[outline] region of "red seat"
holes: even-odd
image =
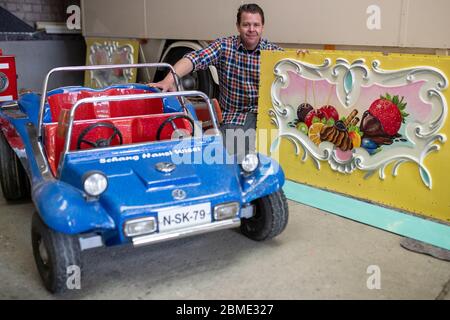
[[[142,100],[115,101],[96,103],[91,103],[85,104],[79,107],[75,114],[75,120],[101,119],[102,118],[120,117],[163,113],[163,104],[162,99],[140,99]],[[59,122],[62,109],[70,110],[76,102],[84,98],[136,94],[149,93],[151,92],[141,89],[135,89],[113,88],[103,91],[92,91],[82,90],[74,92],[66,92],[51,95],[48,99],[51,115],[51,122]]]
[[[158,129],[166,119],[172,116],[184,113],[170,113],[162,114],[153,114],[142,116],[135,116],[115,118],[87,120],[80,120],[74,121],[71,136],[69,150],[76,150],[78,138],[83,130],[94,123],[103,122],[107,122],[112,124],[121,132],[123,139],[123,144],[138,143],[156,141],[156,134]],[[44,142],[48,160],[51,170],[55,175],[59,162],[61,153],[64,147],[65,136],[61,127],[64,124],[54,123],[44,124]],[[104,127],[99,127],[94,129],[83,138],[86,140],[94,142],[100,138],[109,138],[113,133],[112,129]],[[187,130],[191,133],[191,127],[189,121],[185,119],[176,119],[175,122],[178,128]],[[162,131],[160,140],[170,139],[173,132],[172,126],[168,123]],[[111,145],[119,145],[119,140],[117,136],[112,140]],[[92,147],[84,143],[80,147],[80,149],[88,149]]]
[[[69,150],[75,150],[78,137],[83,130],[90,125],[96,122],[101,121],[112,123],[121,131],[123,138],[123,143],[126,144],[137,142],[152,141],[156,139],[155,134],[149,134],[149,138],[143,137],[138,133],[150,130],[150,126],[155,126],[170,115],[164,115],[162,99],[146,99],[123,101],[114,101],[84,104],[78,108],[75,114],[71,140]],[[51,123],[44,124],[45,144],[47,155],[52,172],[55,173],[59,162],[60,154],[64,146],[64,126],[68,120],[68,113],[76,102],[84,98],[95,97],[151,93],[142,89],[111,88],[113,89],[96,91],[84,90],[54,94],[48,97],[48,101],[51,115]],[[96,141],[96,139],[109,137],[113,133],[112,129],[100,127],[87,134],[86,139]],[[136,124],[137,127],[142,126],[143,130],[133,128],[135,121],[131,117],[139,116],[144,118],[149,115],[156,115],[155,121],[155,125],[148,125]],[[120,141],[116,138],[112,141],[112,145],[117,145]],[[81,149],[90,147],[86,144],[82,144]],[[165,118],[160,121],[158,119],[162,117]]]
[[[202,103],[193,103],[196,115],[198,119],[198,120],[202,122],[203,129],[207,129],[212,127],[211,116],[210,111],[206,103],[204,102],[200,102]],[[212,99],[211,101],[213,106],[215,110],[216,116],[219,124],[221,124],[223,120],[221,109],[217,100],[218,99]]]

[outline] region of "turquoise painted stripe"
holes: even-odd
[[[290,181],[287,180],[283,188],[288,199],[295,201],[357,221],[401,235],[407,237],[428,243],[432,245],[450,250],[450,226],[403,213],[397,211],[333,193]]]

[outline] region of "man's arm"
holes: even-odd
[[[205,70],[208,66],[213,65],[218,61],[221,51],[221,40],[217,39],[206,47],[206,48],[191,52],[177,62],[174,66],[175,71],[180,78],[188,74],[195,69],[196,70]],[[159,88],[164,92],[169,91],[175,91],[174,79],[170,73],[161,81],[156,83],[151,83],[147,85]]]
[[[162,90],[162,92],[172,91],[176,91],[175,85],[174,78],[171,72],[169,72],[164,79],[156,83],[150,83],[148,84],[149,86],[158,88]],[[193,69],[194,67],[191,61],[192,60],[190,60],[186,58],[182,58],[174,65],[174,69],[177,75],[181,78],[186,75],[190,73]]]

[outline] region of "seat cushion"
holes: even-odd
[[[75,120],[102,119],[107,118],[133,116],[151,114],[158,114],[163,112],[163,104],[162,99],[140,99],[142,100],[115,101],[92,103],[88,103],[79,107],[75,114]],[[52,94],[48,98],[51,116],[51,122],[58,122],[60,119],[61,111],[65,109],[70,110],[74,105],[78,101],[85,98],[107,96],[125,95],[136,94],[151,93],[143,89],[127,88],[113,88],[99,91],[85,89],[87,90],[70,91]]]

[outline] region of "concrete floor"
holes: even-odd
[[[72,290],[62,298],[75,299],[434,299],[439,298],[450,299],[450,263],[403,249],[398,243],[402,237],[290,201],[290,220],[286,231],[274,240],[259,243],[249,240],[235,230],[227,230],[136,249],[129,246],[124,247],[95,249],[84,253],[84,272],[81,282],[82,290]],[[0,299],[55,299],[42,286],[33,258],[30,242],[30,227],[33,208],[31,203],[9,205],[0,197]],[[367,268],[372,265],[379,266],[381,273],[381,289],[367,289],[367,280],[371,275],[367,273]]]

